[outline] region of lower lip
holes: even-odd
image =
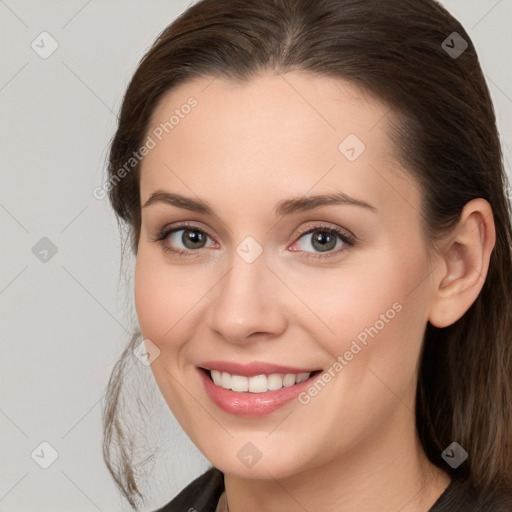
[[[206,371],[198,368],[199,374],[209,398],[221,409],[226,412],[234,415],[245,416],[262,416],[270,414],[282,407],[293,400],[310,386],[317,375],[316,373],[304,382],[276,390],[259,393],[241,392],[237,392],[215,385],[208,375]]]

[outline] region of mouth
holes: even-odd
[[[211,402],[223,411],[235,416],[252,417],[261,417],[271,414],[287,404],[291,403],[310,386],[314,385],[314,381],[323,370],[301,371],[289,368],[265,365],[266,369],[259,365],[248,366],[232,365],[230,369],[235,373],[224,371],[229,365],[223,364],[222,369],[196,367],[205,391]]]
[[[304,382],[320,373],[323,370],[318,370],[310,372],[292,373],[282,373],[262,374],[251,376],[237,375],[222,371],[199,368],[204,372],[211,382],[224,389],[239,393],[265,393],[271,391],[277,391],[284,387],[288,388]]]

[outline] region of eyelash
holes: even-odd
[[[185,223],[171,228],[164,227],[155,237],[151,239],[151,242],[159,243],[164,251],[183,256],[189,256],[190,254],[199,251],[196,249],[184,250],[178,249],[174,249],[165,243],[166,238],[173,233],[180,230],[187,229],[200,232],[206,235],[211,239],[214,239],[205,230],[193,224]],[[336,234],[346,246],[351,247],[355,245],[356,241],[355,237],[337,228],[320,224],[299,231],[296,236],[297,241],[305,235],[318,231],[322,231]],[[315,254],[305,251],[308,258],[317,259],[323,259],[335,256],[347,248],[343,248],[335,251],[329,251],[324,254],[320,253]]]

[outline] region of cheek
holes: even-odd
[[[407,293],[408,272],[396,272],[392,266],[387,266],[381,259],[379,266],[366,261],[348,266],[341,266],[339,271],[332,269],[323,273],[317,271],[313,273],[292,276],[287,280],[294,283],[294,292],[309,309],[302,317],[312,325],[316,325],[320,338],[331,339],[334,344],[340,341],[352,339],[376,322],[382,323],[380,315],[385,315],[386,319],[394,320],[397,307],[393,308],[394,303],[403,303]],[[402,265],[401,270],[405,270]]]
[[[370,368],[381,371],[383,377],[398,387],[406,384],[415,368],[428,316],[428,305],[427,280],[421,281],[426,274],[426,263],[421,256],[420,250],[414,254],[397,249],[388,250],[398,245],[390,245],[341,270],[338,276],[333,273],[316,276],[315,285],[303,290],[308,303],[313,305],[321,322],[317,320],[318,332],[329,330],[329,334],[318,337],[324,340],[324,347],[333,358],[343,357],[347,365],[354,369],[348,372],[356,379],[363,378],[361,373],[355,369]]]
[[[142,248],[137,255],[134,278],[134,291],[135,307],[142,335],[150,339],[162,349],[161,345],[165,345],[165,339],[171,339],[170,333],[173,327],[184,314],[184,305],[183,296],[178,293],[180,286],[179,282],[172,281],[169,273],[165,273],[158,262]]]
[[[184,429],[190,432],[190,427],[186,422],[187,415],[184,413],[191,408],[182,395],[182,391],[174,376],[180,373],[179,362],[179,354],[183,344],[180,340],[188,338],[184,330],[188,326],[185,320],[191,320],[191,302],[198,302],[191,297],[190,301],[185,298],[187,286],[179,282],[179,277],[183,272],[172,272],[164,262],[145,248],[140,248],[136,260],[134,278],[134,289],[135,307],[141,332],[143,338],[151,340],[160,350],[160,355],[151,363],[151,368],[155,381],[168,405]],[[195,411],[196,417],[200,415],[200,411]]]
[[[175,353],[194,335],[194,331],[201,322],[201,316],[204,306],[204,302],[209,291],[213,286],[212,273],[207,270],[202,272],[183,265],[168,263],[159,251],[151,247],[140,246],[135,264],[134,283],[134,291],[135,307],[141,332],[144,338],[148,338],[164,353]]]

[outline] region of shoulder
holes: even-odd
[[[222,471],[212,467],[190,483],[170,502],[163,507],[154,512],[214,512],[221,494],[224,490],[224,477]]]

